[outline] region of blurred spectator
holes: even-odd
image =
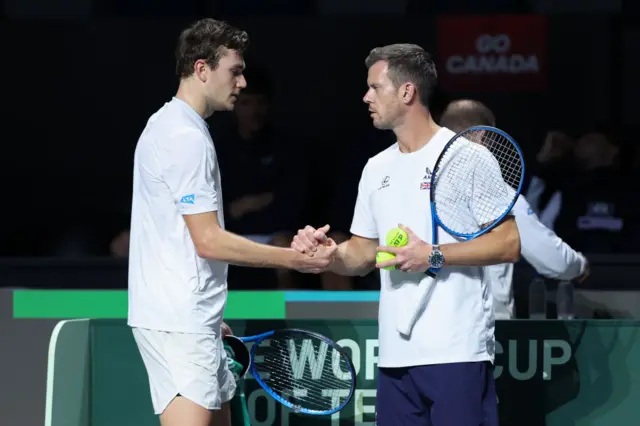
[[[241,92],[231,116],[221,114],[212,116],[212,134],[224,178],[222,182],[225,219],[226,228],[230,231],[259,242],[283,246],[289,246],[294,230],[298,228],[298,221],[305,199],[306,177],[299,174],[299,168],[290,167],[296,162],[304,161],[304,141],[294,140],[273,125],[271,118],[271,109],[273,89],[269,76],[261,69],[250,64],[245,73],[248,87]],[[275,284],[275,278],[289,286],[290,274],[283,270],[260,270],[229,266],[229,281],[237,280],[243,284],[248,282],[257,288]]]
[[[614,253],[620,250],[625,240],[625,222],[629,217],[629,202],[626,181],[621,164],[620,147],[608,136],[599,132],[589,132],[577,140],[574,151],[575,171],[571,176],[566,177],[561,186],[561,202],[554,228],[564,237],[566,242],[580,251],[594,253],[610,252]]]
[[[563,183],[573,172],[574,166],[573,155],[575,142],[566,134],[560,131],[549,131],[546,136],[541,149],[536,156],[536,162],[532,168],[532,177],[526,195],[531,207],[539,217],[541,222],[550,229],[554,229],[554,221],[558,214],[560,206],[560,191]]]

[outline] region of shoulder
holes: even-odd
[[[386,166],[390,162],[397,157],[398,153],[398,143],[396,142],[384,150],[374,156],[370,158],[365,166],[365,169],[374,169]]]
[[[513,209],[513,213],[517,216],[521,218],[530,216],[533,218],[537,217],[535,213],[529,203],[523,195],[519,195],[514,205]]]
[[[369,185],[374,179],[383,178],[387,170],[389,170],[389,165],[397,155],[398,149],[397,143],[395,143],[386,149],[367,160],[362,172],[361,181]]]
[[[171,129],[167,129],[161,134],[155,136],[153,145],[153,149],[161,164],[168,165],[185,162],[189,163],[194,162],[198,163],[205,157],[210,141],[198,127],[182,126]]]

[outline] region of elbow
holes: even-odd
[[[194,245],[197,256],[204,259],[218,260],[215,251],[213,247],[205,242],[200,241],[198,242],[194,242]]]
[[[213,241],[220,241],[213,235],[207,235],[202,238],[195,239],[193,240],[195,251],[198,257],[206,259],[219,261],[224,260],[222,257],[222,252],[220,249],[220,244],[214,244]]]
[[[503,245],[504,249],[503,254],[505,263],[515,263],[520,260],[521,250],[521,241],[520,236],[515,220],[512,220],[509,226],[503,241]]]

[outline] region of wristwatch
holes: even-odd
[[[445,262],[445,258],[444,255],[440,249],[439,245],[433,245],[432,248],[433,249],[430,255],[429,256],[429,262],[431,266],[431,268],[438,269],[442,268],[443,267]]]

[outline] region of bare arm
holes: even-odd
[[[444,244],[440,246],[445,258],[445,265],[456,266],[484,266],[496,264],[513,263],[519,259],[520,249],[520,239],[517,226],[513,217],[510,216],[499,225],[486,234],[472,240],[453,244]],[[424,272],[430,268],[429,257],[433,250],[432,245],[422,240],[410,229],[403,225],[398,225],[407,232],[409,237],[407,245],[403,247],[378,247],[377,251],[387,252],[395,254],[395,258],[375,264],[377,268],[383,268],[393,266],[400,270],[408,272]]]
[[[479,237],[472,240],[459,243],[449,244],[444,244],[440,248],[444,255],[446,265],[457,266],[483,266],[506,263],[513,263],[517,262],[520,256],[520,236],[516,222],[512,216],[508,216],[502,223],[487,233]]]
[[[199,214],[183,215],[196,249],[198,256],[237,265],[256,267],[283,268],[297,269],[304,268],[313,259],[291,249],[277,247],[256,243],[245,238],[222,229],[219,225],[217,212],[208,212]],[[331,259],[324,259],[321,252],[313,261],[317,263],[318,268],[325,268]],[[320,272],[319,271],[309,270],[313,272]]]
[[[357,275],[362,276],[366,275],[374,269],[375,263],[377,240],[365,238],[359,236],[353,235],[350,239],[340,244],[338,247],[334,261],[329,267],[330,271],[340,275],[349,276],[353,276]]]

